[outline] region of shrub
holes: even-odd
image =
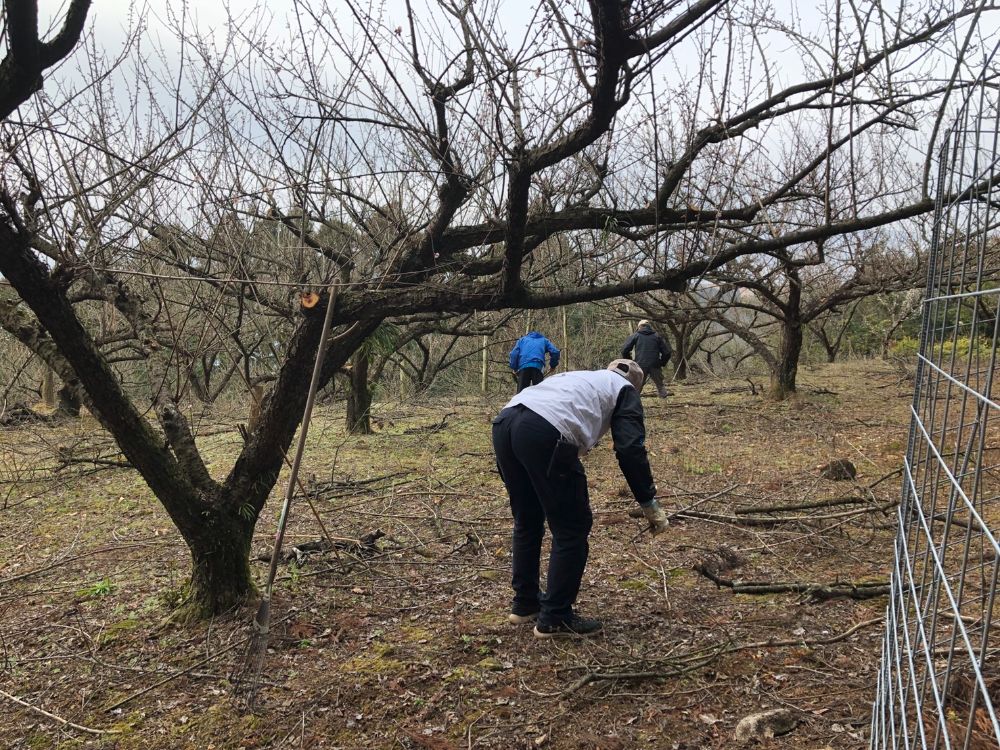
[[[960,360],[967,358],[973,346],[978,350],[974,354],[981,358],[989,358],[991,350],[991,341],[978,337],[974,344],[967,335],[956,339],[948,339],[943,341],[933,341],[929,346],[929,356],[932,360],[936,358],[947,359],[953,355]],[[906,359],[915,359],[919,351],[919,340],[908,336],[895,341],[890,348],[889,352],[891,357]]]

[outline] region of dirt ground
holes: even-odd
[[[865,747],[887,599],[824,596],[859,589],[808,587],[884,583],[890,567],[900,464],[905,447],[911,386],[887,363],[863,361],[802,370],[799,397],[783,403],[767,403],[740,380],[674,384],[669,399],[644,396],[651,461],[666,510],[677,513],[669,532],[653,540],[625,513],[632,504],[607,439],[586,460],[596,521],[578,610],[606,621],[604,634],[588,640],[538,641],[527,626],[509,626],[509,510],[491,455],[488,423],[505,399],[375,404],[376,435],[346,438],[340,406],[323,407],[315,419],[305,463],[315,509],[330,535],[354,540],[377,530],[386,534],[362,554],[322,552],[281,566],[272,612],[278,623],[269,641],[256,713],[240,713],[231,699],[227,675],[240,667],[252,609],[183,629],[168,622],[189,570],[186,548],[137,474],[113,465],[120,459],[93,423],[3,430],[0,442],[0,745],[11,748],[421,748],[432,750],[467,748],[856,748]],[[222,474],[240,444],[236,415],[207,414],[199,420],[200,440],[216,471]],[[750,713],[788,708],[796,728],[778,738],[735,740],[736,724]],[[318,540],[323,533],[307,503],[295,505],[288,544]],[[806,583],[787,592],[733,593],[694,569],[737,583]],[[848,458],[858,469],[856,481],[821,479],[818,468],[832,458]],[[254,554],[267,554],[279,505],[272,499],[258,528]],[[263,578],[267,563],[256,561],[253,571]]]

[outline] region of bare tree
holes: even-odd
[[[70,0],[66,8],[61,27],[47,42],[40,38],[38,24],[38,0],[3,0],[3,41],[6,47],[4,56],[0,63],[0,120],[6,120],[31,96],[42,87],[44,74],[59,63],[71,53],[81,36],[91,2],[87,0]]]
[[[442,373],[475,357],[481,357],[490,340],[508,323],[512,316],[508,313],[484,315],[473,313],[454,315],[432,313],[420,316],[411,316],[399,322],[398,334],[391,352],[385,352],[376,363],[372,373],[373,380],[381,375],[390,362],[396,362],[409,379],[414,392],[422,392],[429,388]],[[487,344],[481,343],[485,337]],[[463,376],[468,377],[467,371]]]
[[[807,327],[823,348],[829,364],[835,362],[840,352],[847,334],[855,320],[860,304],[860,300],[849,303],[845,308],[833,307],[807,324]]]
[[[700,0],[541,2],[536,23],[518,40],[505,34],[492,3],[443,1],[395,18],[349,1],[336,6],[302,0],[294,11],[311,44],[272,39],[261,8],[219,37],[176,28],[179,50],[134,53],[132,88],[91,62],[81,75],[93,85],[38,99],[20,123],[4,125],[6,163],[0,193],[0,270],[21,301],[13,306],[51,345],[51,367],[78,382],[88,405],[159,499],[191,550],[190,615],[226,610],[253,592],[248,557],[253,528],[278,475],[301,414],[325,308],[333,303],[334,341],[322,365],[326,382],[386,320],[424,314],[544,308],[654,290],[682,291],[693,280],[752,254],[771,253],[798,267],[797,247],[919,216],[933,208],[923,176],[894,163],[894,154],[934,145],[921,126],[963,80],[926,85],[949,38],[977,12],[965,3],[916,2],[896,16],[876,5],[865,16],[838,2],[827,19],[836,43],[783,21],[766,4]],[[256,427],[223,477],[209,474],[182,406],[194,361],[227,342],[228,356],[250,358],[231,337],[199,332],[195,346],[184,342],[215,306],[241,306],[248,326],[266,315],[273,325],[258,341],[273,356],[274,372]],[[142,364],[142,382],[122,384],[93,317],[97,306],[113,307],[128,353]],[[6,87],[24,102],[51,56],[31,34],[28,53],[9,54],[28,63],[29,87]],[[771,71],[767,45],[793,44],[803,60],[792,80]],[[204,299],[182,311],[165,280],[194,284]],[[248,238],[265,222],[285,228],[269,250]],[[21,2],[5,4],[11,39],[20,40]],[[319,293],[319,304],[299,310],[297,291]],[[68,51],[76,37],[59,35],[59,50]],[[220,329],[237,325],[229,313],[217,319]],[[129,97],[132,108],[112,106],[116,97]],[[68,17],[83,23],[79,1]],[[782,152],[782,169],[764,169]],[[926,141],[905,143],[912,131]]]
[[[796,376],[807,327],[815,321],[855,301],[874,295],[911,288],[920,284],[919,254],[912,252],[890,252],[875,238],[858,235],[839,258],[823,258],[824,250],[819,246],[813,263],[804,265],[787,254],[777,253],[764,259],[742,259],[714,272],[711,277],[724,289],[738,290],[738,294],[722,310],[716,305],[710,306],[715,321],[747,343],[765,362],[770,373],[770,396],[779,400],[796,391]],[[732,310],[744,311],[744,318],[730,314]],[[776,336],[771,335],[769,328],[777,328]]]
[[[674,366],[674,380],[687,380],[692,361],[700,351],[706,355],[706,362],[710,364],[711,356],[733,339],[734,334],[715,320],[718,311],[725,310],[731,301],[715,284],[704,283],[682,294],[651,293],[644,295],[635,295],[629,302],[640,311],[642,317],[654,322],[661,333],[669,337],[672,342],[672,362]],[[619,309],[619,315],[633,321],[636,316]]]

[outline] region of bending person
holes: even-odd
[[[647,457],[643,411],[638,392],[644,375],[636,363],[629,360],[614,360],[606,370],[570,372],[556,375],[512,398],[493,421],[492,436],[498,467],[509,495],[513,519],[512,582],[514,593],[510,622],[516,624],[538,620],[533,633],[541,639],[561,635],[590,635],[603,629],[600,621],[579,616],[574,609],[589,551],[588,538],[592,523],[586,475],[579,457],[590,451],[610,428],[619,465],[654,534],[667,528],[667,518],[655,500],[656,490]],[[553,537],[545,593],[539,590],[540,556],[546,521]]]

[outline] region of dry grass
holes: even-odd
[[[321,494],[316,504],[332,534],[351,538],[382,529],[381,554],[366,560],[328,554],[282,568],[273,611],[281,623],[272,641],[258,716],[241,716],[229,701],[226,677],[240,649],[220,653],[246,635],[250,610],[187,629],[163,625],[187,575],[187,551],[137,475],[113,468],[83,477],[80,464],[61,471],[57,482],[23,473],[26,466],[49,466],[70,439],[85,453],[93,426],[0,433],[1,451],[18,453],[19,476],[6,462],[7,509],[0,511],[0,688],[38,707],[107,736],[69,728],[0,697],[0,719],[12,748],[390,748],[734,748],[733,729],[741,717],[758,710],[791,706],[805,722],[786,737],[765,741],[761,747],[856,748],[865,743],[882,630],[876,622],[833,644],[807,646],[882,616],[886,600],[811,602],[804,595],[743,596],[716,587],[691,569],[722,544],[735,551],[740,566],[727,575],[752,581],[867,582],[885,579],[890,564],[893,511],[820,519],[864,504],[796,511],[792,524],[746,527],[713,518],[683,519],[653,542],[627,514],[629,500],[608,440],[586,460],[596,521],[579,609],[606,619],[606,633],[586,642],[541,642],[505,622],[509,593],[508,510],[489,447],[489,419],[504,399],[377,405],[382,431],[358,440],[343,436],[340,409],[320,411],[311,438],[304,469]],[[777,405],[743,393],[710,394],[737,381],[675,386],[671,399],[645,399],[651,458],[665,506],[729,518],[739,510],[850,495],[899,467],[905,444],[909,387],[882,363],[856,362],[801,373],[802,396]],[[223,472],[240,439],[222,418],[201,421],[212,467]],[[820,480],[815,468],[834,456],[848,458],[858,466],[857,484]],[[318,524],[303,503],[295,509],[290,542],[319,538]],[[221,656],[110,711],[104,709],[216,653]],[[873,489],[874,506],[898,496],[898,477]],[[273,530],[274,503],[258,530],[258,551],[265,551]],[[412,432],[454,412],[442,430]],[[624,671],[643,678],[604,679]]]

